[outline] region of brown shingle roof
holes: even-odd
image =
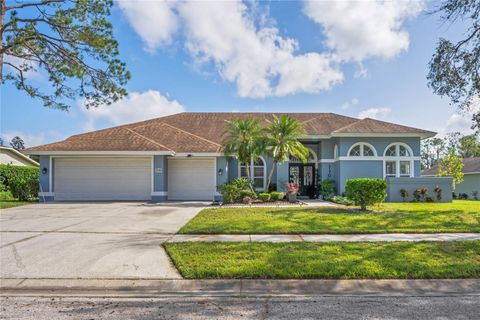
[[[212,153],[221,152],[221,147],[225,126],[231,119],[252,117],[259,118],[265,125],[272,119],[272,113],[195,113],[185,112],[173,115],[86,133],[72,136],[63,141],[26,149],[25,152],[32,154],[36,151],[160,151],[181,153],[186,152],[205,152]],[[355,133],[370,133],[374,134],[383,133],[415,134],[419,136],[434,135],[432,132],[371,119],[361,120],[332,113],[274,113],[279,116],[286,114],[302,122],[307,135],[329,135]]]
[[[475,173],[480,172],[480,157],[472,157],[470,158],[464,158],[463,161],[464,166],[462,170],[463,173]],[[422,170],[422,175],[428,176],[437,175],[438,173],[438,165],[436,165],[432,167],[423,171]]]

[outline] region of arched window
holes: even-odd
[[[254,188],[259,190],[261,189],[265,189],[266,185],[266,166],[265,161],[263,157],[259,157],[257,160],[253,161],[253,158],[250,162],[249,166],[250,172],[250,176],[253,180]],[[239,176],[242,178],[247,178],[247,168],[245,164],[239,164]]]
[[[309,163],[317,163],[317,157],[315,153],[312,149],[309,148],[309,153],[307,161]],[[302,162],[299,158],[292,156],[289,157],[289,162],[293,162],[296,163],[296,162],[300,163]]]
[[[348,152],[348,156],[351,157],[373,157],[377,155],[375,148],[370,144],[363,142],[362,142],[352,145]]]
[[[385,176],[396,177],[413,177],[413,151],[408,145],[403,143],[397,142],[390,145],[386,147],[384,154],[384,168]]]

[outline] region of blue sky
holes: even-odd
[[[464,26],[440,24],[439,17],[425,14],[428,4],[416,1],[400,1],[388,3],[366,2],[259,2],[252,3],[220,2],[188,3],[138,2],[121,1],[116,3],[111,16],[115,34],[120,44],[121,59],[125,61],[133,76],[127,87],[130,96],[118,103],[93,110],[85,110],[79,101],[72,101],[68,112],[44,108],[40,101],[31,99],[8,84],[1,87],[1,134],[7,142],[14,134],[23,137],[27,146],[31,146],[63,139],[73,134],[183,111],[333,112],[356,117],[374,117],[378,119],[433,130],[443,134],[450,131],[469,132],[469,117],[457,116],[448,101],[433,94],[427,86],[427,65],[440,36],[452,39],[461,37]],[[40,86],[48,88],[47,76],[41,71],[29,73],[30,78]]]

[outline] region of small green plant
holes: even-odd
[[[428,189],[426,188],[417,188],[414,192],[413,194],[414,198],[414,202],[425,202],[426,199],[425,199],[428,192]]]
[[[268,202],[270,200],[271,196],[269,193],[260,193],[258,196],[259,199],[263,202]]]
[[[233,203],[240,199],[241,191],[244,190],[249,187],[249,183],[247,179],[243,178],[237,178],[227,183],[220,185],[218,188],[223,197],[223,202],[228,203]]]
[[[435,202],[435,198],[428,194],[426,194],[425,197],[425,202],[431,203]]]
[[[250,197],[252,199],[256,199],[257,196],[255,192],[248,189],[244,189],[246,190],[241,190],[240,193],[240,198],[242,199],[246,197]]]
[[[275,191],[270,193],[271,197],[271,200],[274,201],[282,200],[285,196],[286,195],[282,192],[277,192]]]
[[[387,195],[386,191],[387,187],[387,183],[384,179],[376,178],[355,178],[347,180],[345,190],[346,197],[351,200],[357,205],[360,206],[362,211],[366,210],[368,205],[369,206],[380,203],[384,200]]]
[[[320,187],[319,192],[323,199],[327,200],[328,199],[334,195],[336,194],[335,180],[331,179],[325,179],[320,182]]]
[[[473,199],[475,200],[479,200],[478,194],[479,196],[479,191],[473,191],[472,194]]]
[[[434,190],[436,194],[436,199],[437,201],[441,201],[442,197],[442,189],[438,186],[436,186]]]
[[[405,189],[401,189],[400,192],[402,198],[404,202],[408,199],[409,194],[407,190]]]

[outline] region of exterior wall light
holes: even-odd
[[[43,175],[44,174],[47,174],[48,170],[45,166],[42,170]]]
[[[218,175],[220,175],[220,177],[223,173],[223,171],[220,167],[220,169],[218,169]]]

